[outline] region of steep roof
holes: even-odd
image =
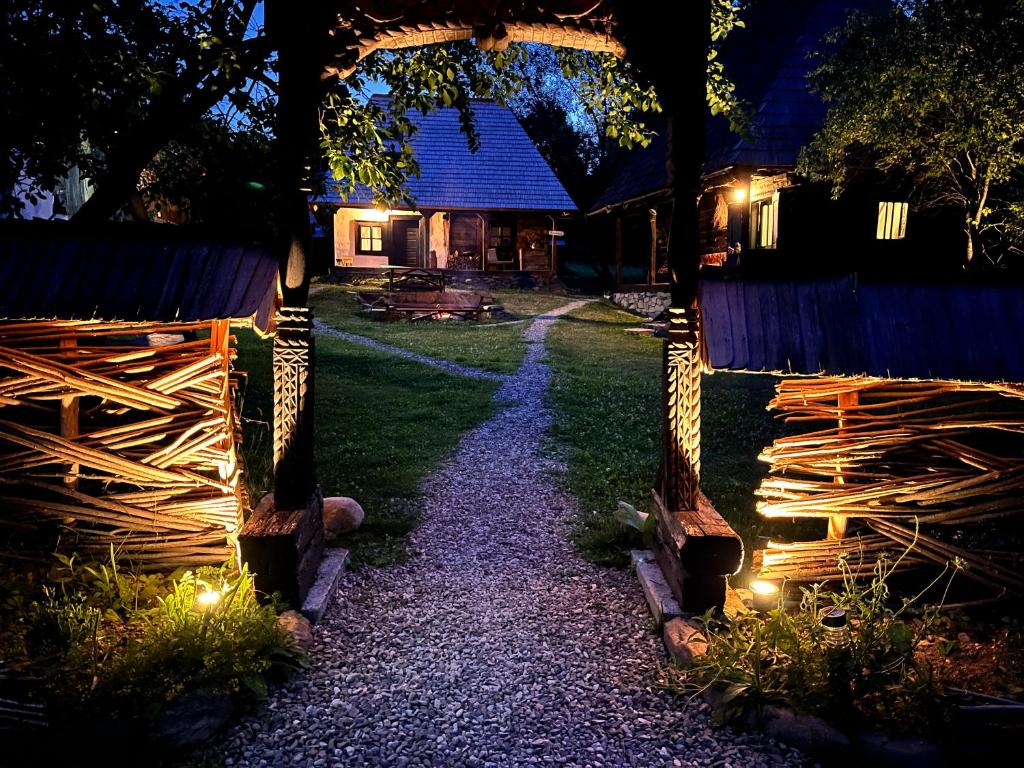
[[[938,280],[872,278],[850,274],[819,278],[743,277],[736,279],[703,275],[700,286],[700,302],[706,357],[714,369],[793,374],[861,375],[898,379],[919,378],[993,383],[1024,381],[1024,284],[1010,281]]]
[[[887,0],[821,0],[810,8],[803,22],[799,36],[793,41],[758,104],[749,137],[740,139],[731,147],[717,156],[711,156],[708,170],[738,165],[759,168],[787,168],[795,166],[801,149],[822,125],[827,109],[817,95],[808,90],[807,77],[820,63],[815,54],[822,49],[826,34],[843,24],[852,10],[875,12],[892,4]]]
[[[86,230],[71,223],[9,221],[0,226],[0,320],[94,320],[140,322],[186,322],[227,318],[251,323],[262,330],[269,330],[277,302],[278,266],[276,259],[264,248],[250,244],[198,239],[169,225],[112,224]]]
[[[875,11],[890,5],[890,0],[761,0],[743,14],[746,26],[730,33],[721,52],[726,74],[735,85],[738,98],[756,106],[749,138],[739,138],[729,130],[725,118],[715,117],[707,121],[706,132],[707,158],[704,171],[710,172],[738,165],[759,168],[794,166],[801,148],[820,126],[826,110],[819,98],[808,90],[805,77],[818,65],[813,55],[828,32],[842,24],[851,10]],[[665,166],[667,146],[663,136],[646,147],[627,154],[611,183],[590,210],[594,211],[661,191],[669,184]]]
[[[480,145],[475,153],[469,149],[465,135],[460,132],[458,109],[452,108],[442,109],[425,116],[415,111],[409,115],[418,130],[410,141],[420,168],[420,176],[408,179],[408,187],[419,209],[485,209],[553,211],[576,211],[575,204],[512,112],[490,100],[474,100],[472,104]],[[328,184],[328,192],[318,200],[351,205],[368,205],[373,203],[373,194],[360,184],[346,202]],[[375,100],[386,101],[387,96],[374,96]]]

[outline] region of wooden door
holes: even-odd
[[[393,241],[394,263],[410,267],[419,267],[419,230],[418,221],[414,219],[393,220]]]

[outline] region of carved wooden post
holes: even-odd
[[[658,488],[654,494],[656,519],[654,550],[662,570],[683,610],[695,613],[724,605],[727,575],[735,572],[742,561],[742,542],[700,492],[700,333],[697,295],[700,264],[698,210],[704,152],[703,125],[706,112],[706,73],[710,31],[710,1],[687,3],[678,11],[683,17],[674,25],[652,25],[644,4],[621,1],[614,7],[623,27],[629,57],[654,83],[668,117],[668,147],[667,170],[674,200],[668,247],[672,303],[664,355],[663,437],[664,449]]]
[[[312,331],[312,311],[308,308],[282,307],[277,316],[277,329],[273,347],[274,403],[274,476],[276,505],[278,509],[294,509],[306,506],[315,485],[315,478],[313,458],[314,346]]]
[[[665,382],[664,387],[664,408],[665,416],[663,472],[665,502],[671,510],[696,510],[700,486],[701,368],[699,348],[699,315],[697,309],[673,306],[669,310],[668,337],[664,347]]]
[[[326,4],[305,0],[271,0],[266,7],[267,28],[277,48],[279,80],[276,148],[281,199],[281,274],[284,305],[279,312],[273,350],[274,397],[274,496],[262,499],[247,521],[239,537],[242,556],[257,576],[257,588],[265,592],[279,592],[296,607],[301,606],[316,575],[324,545],[321,495],[316,484],[314,457],[314,352],[311,310],[305,306],[311,277],[311,232],[308,196],[310,190],[309,175],[318,147],[318,109],[325,92],[321,76],[327,58],[330,33],[336,23]]]

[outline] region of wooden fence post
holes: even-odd
[[[859,403],[859,395],[857,391],[844,392],[838,393],[837,406],[838,432],[840,440],[848,434],[845,409],[855,406]],[[848,518],[844,516],[834,516],[829,516],[827,538],[831,540],[839,540],[846,537]],[[837,465],[837,473],[834,479],[835,485],[845,485],[841,465]]]

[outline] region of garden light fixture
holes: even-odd
[[[780,589],[779,584],[775,581],[762,579],[758,579],[751,582],[749,586],[752,593],[752,606],[754,610],[760,613],[765,613],[778,607],[780,599]]]

